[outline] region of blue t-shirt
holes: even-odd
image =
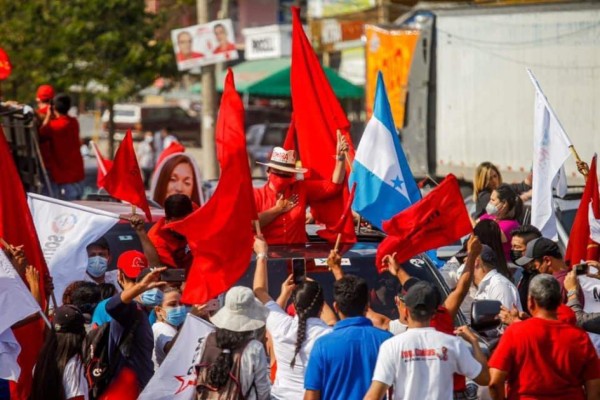
[[[386,340],[392,337],[391,333],[374,327],[369,319],[362,317],[353,317],[342,320],[335,324],[333,332],[316,340],[310,356],[305,375],[305,390],[320,391],[321,400],[336,399],[342,399],[347,400],[362,399],[370,387],[380,345]]]
[[[110,322],[112,318],[106,311],[106,303],[111,299],[109,298],[103,300],[97,304],[93,314],[91,323],[94,325],[100,326],[105,323]]]

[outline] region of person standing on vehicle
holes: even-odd
[[[583,330],[557,320],[557,308],[561,303],[561,286],[555,277],[542,273],[532,279],[529,289],[528,306],[534,318],[510,325],[505,331],[492,355],[489,363],[491,376],[490,393],[494,399],[547,398],[578,400],[600,398],[600,361],[588,336]],[[507,390],[505,394],[505,383]]]
[[[392,337],[391,333],[374,327],[371,321],[365,317],[368,308],[369,290],[365,280],[356,276],[346,275],[334,283],[334,308],[341,320],[335,324],[332,332],[317,339],[310,355],[305,375],[305,400],[330,399],[345,399],[349,400],[362,399],[369,387],[380,346],[386,340]]]
[[[394,388],[394,399],[453,399],[453,374],[457,373],[473,379],[477,384],[485,386],[489,383],[489,371],[487,365],[487,360],[480,347],[477,336],[465,325],[454,332],[472,345],[474,356],[461,339],[435,330],[430,325],[431,320],[439,306],[439,295],[430,283],[420,280],[410,288],[404,297],[405,308],[403,317],[408,321],[408,330],[382,344],[379,352],[371,386],[364,400],[382,400],[390,386]]]
[[[117,270],[107,271],[108,265],[111,260],[111,256],[109,244],[105,237],[100,238],[86,247],[88,257],[86,271],[84,279],[86,281],[95,283],[99,285],[103,283],[112,284],[118,292],[122,291],[117,282]]]
[[[312,202],[331,198],[341,193],[345,175],[345,156],[348,146],[342,135],[338,135],[337,150],[337,161],[330,181],[322,180],[296,180],[295,175],[307,173],[307,168],[296,168],[296,154],[294,150],[287,151],[280,147],[274,147],[269,163],[258,163],[268,167],[267,171],[268,181],[263,187],[254,189],[254,197],[262,232],[266,240],[270,245],[279,244],[306,243],[307,239],[305,226],[307,206]]]
[[[65,200],[79,200],[83,194],[84,165],[80,150],[81,143],[79,135],[79,124],[77,120],[67,114],[71,106],[71,98],[65,94],[59,94],[53,100],[54,104],[49,109],[39,130],[40,140],[47,140],[50,144],[50,162],[47,167],[52,187],[55,197]]]

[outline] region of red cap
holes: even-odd
[[[45,84],[38,87],[36,97],[40,100],[46,102],[52,99],[55,95],[55,94],[54,90],[52,86],[47,84]]]
[[[132,279],[136,279],[145,268],[148,268],[148,263],[147,259],[144,254],[138,251],[134,250],[130,250],[125,252],[120,255],[117,261],[117,266],[128,278]]]

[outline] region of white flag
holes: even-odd
[[[21,369],[17,361],[18,355],[20,354],[21,348],[14,335],[11,329],[7,329],[6,331],[0,333],[0,379],[18,381]]]
[[[77,204],[35,194],[28,193],[28,202],[39,240],[50,274],[53,278],[55,296],[60,305],[65,287],[72,282],[84,279],[87,265],[87,258],[86,247],[101,237],[113,226],[119,221],[119,215],[87,207]]]
[[[174,345],[159,368],[138,398],[138,400],[191,400],[196,395],[196,382],[197,376],[195,367],[199,362],[204,351],[205,339],[214,330],[214,326],[202,319],[188,314]]]
[[[532,72],[528,69],[528,73],[536,90],[534,122],[533,149],[533,182],[531,223],[541,231],[544,237],[556,240],[557,230],[553,207],[552,191],[553,185],[558,181],[556,177],[570,153],[571,142],[543,93],[540,86]]]

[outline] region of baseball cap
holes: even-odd
[[[47,84],[46,84],[39,86],[37,90],[36,97],[37,98],[42,101],[46,102],[50,100],[55,96],[55,92],[52,86]]]
[[[70,305],[64,305],[54,310],[53,324],[55,332],[68,333],[78,333],[85,332],[85,318],[76,306]]]
[[[138,251],[134,250],[130,250],[125,252],[120,255],[117,261],[117,265],[118,269],[122,271],[128,278],[132,279],[136,279],[145,268],[148,268],[148,263],[147,259],[144,254]]]
[[[407,308],[408,308],[413,312],[423,317],[432,316],[435,312],[439,305],[439,297],[434,287],[429,282],[423,281],[419,281],[412,285],[404,297],[404,302]]]
[[[401,285],[399,290],[398,293],[398,297],[402,300],[404,301],[404,299],[409,289],[414,285],[420,282],[421,281],[417,278],[411,277],[409,279],[405,281],[403,285]]]
[[[482,246],[482,250],[480,256],[481,260],[485,263],[495,267],[497,267],[498,262],[498,258],[496,253],[495,252],[490,246],[483,244]]]
[[[526,250],[523,256],[516,260],[515,263],[520,266],[524,266],[536,259],[540,258],[544,256],[548,256],[553,257],[558,259],[562,259],[562,255],[558,246],[555,242],[549,239],[544,237],[540,237],[531,241],[527,243]]]

